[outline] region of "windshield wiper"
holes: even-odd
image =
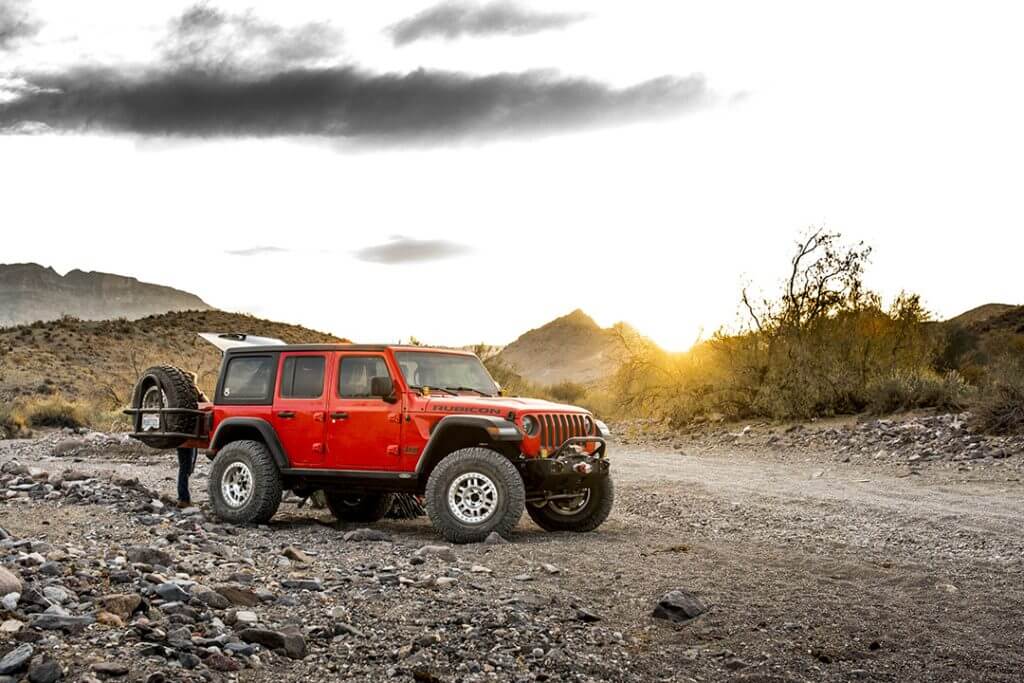
[[[456,387],[445,387],[445,390],[454,391],[469,391],[474,392],[482,396],[489,397],[493,397],[493,394],[488,393],[476,388],[472,387],[462,386]]]
[[[418,390],[422,395],[425,388],[431,391],[442,391],[448,394],[454,396],[458,396],[454,392],[449,389],[441,387],[427,387],[415,385],[410,385],[409,389]]]

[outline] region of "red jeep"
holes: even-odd
[[[213,402],[205,401],[188,374],[170,365],[148,369],[138,383],[133,398],[134,437],[156,448],[191,446],[206,449],[213,461],[209,479],[209,497],[217,516],[232,522],[267,522],[275,513],[286,488],[305,498],[322,489],[330,509],[339,520],[373,522],[387,514],[395,492],[424,496],[431,521],[449,542],[479,542],[493,532],[508,536],[525,510],[544,530],[593,531],[607,519],[615,497],[606,454],[607,427],[584,409],[533,399],[504,397],[477,356],[464,351],[403,346],[342,344],[318,345],[269,344],[226,347]],[[222,338],[245,340],[244,335],[217,335]]]

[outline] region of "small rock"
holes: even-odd
[[[451,547],[443,545],[425,545],[417,550],[414,555],[418,557],[436,557],[449,562],[456,562],[456,557]]]
[[[54,683],[63,677],[63,671],[60,665],[55,659],[44,656],[32,662],[29,668],[29,679],[30,683]]]
[[[316,592],[325,590],[320,580],[315,578],[311,579],[299,578],[301,579],[285,579],[281,581],[282,587],[292,590],[307,590]]]
[[[235,613],[236,624],[242,627],[248,627],[257,624],[259,620],[258,616],[255,612],[247,610],[240,610]]]
[[[149,546],[136,546],[128,548],[127,557],[130,562],[137,563],[162,566],[166,567],[172,565],[173,561],[170,555],[165,551]]]
[[[491,532],[485,539],[484,543],[488,545],[500,545],[507,544],[510,542],[496,532]]]
[[[17,673],[26,667],[33,654],[33,647],[26,643],[15,648],[6,654],[0,661],[0,675],[7,675]]]
[[[312,563],[313,558],[303,551],[293,546],[287,546],[281,554],[289,559],[294,561],[306,564]]]
[[[160,598],[169,602],[186,602],[189,598],[189,594],[178,585],[173,583],[164,583],[156,586],[155,591]]]
[[[73,633],[80,631],[89,625],[95,622],[95,618],[91,616],[75,616],[63,615],[48,613],[31,615],[30,625],[34,628],[42,630],[61,630],[66,632]]]
[[[653,618],[665,619],[677,623],[684,623],[693,619],[707,611],[708,607],[705,601],[695,594],[686,590],[678,589],[666,593],[659,601],[652,614]]]
[[[20,632],[24,625],[23,622],[13,619],[9,619],[0,623],[0,633],[5,634],[14,634]]]
[[[20,578],[4,567],[0,565],[0,595],[6,595],[12,593],[22,593],[22,583]]]
[[[548,563],[542,563],[541,566],[543,570],[547,573],[551,575],[560,574],[560,568],[552,564]]]
[[[116,628],[123,628],[124,622],[120,616],[106,611],[101,611],[96,616],[97,623]]]
[[[391,537],[385,532],[378,530],[366,528],[362,528],[346,532],[343,537],[346,542],[351,541],[370,541],[374,542],[391,541]]]
[[[222,585],[215,588],[216,591],[222,595],[234,605],[249,607],[253,607],[259,603],[259,597],[253,592],[249,590],[235,586],[227,585]]]
[[[2,599],[0,599],[0,606],[1,606],[8,611],[12,612],[16,610],[18,604],[21,596],[19,592],[12,592],[4,595]]]
[[[137,594],[110,594],[98,598],[97,603],[106,611],[125,619],[129,618],[142,605],[142,597]]]
[[[98,661],[92,667],[92,671],[102,676],[127,676],[131,669],[128,665],[120,663],[120,661]]]
[[[211,669],[224,672],[231,672],[240,670],[240,665],[234,660],[220,653],[211,653],[205,660],[205,664]]]
[[[575,616],[576,619],[585,623],[593,623],[601,620],[601,617],[583,608],[577,608]]]

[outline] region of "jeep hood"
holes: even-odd
[[[421,408],[426,412],[458,413],[462,408],[468,413],[487,413],[497,415],[506,415],[510,412],[521,414],[525,413],[566,412],[591,414],[589,410],[576,406],[553,402],[541,399],[510,397],[486,397],[465,395],[455,396],[444,394],[432,394]]]

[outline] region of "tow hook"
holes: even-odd
[[[593,468],[591,464],[587,462],[577,462],[573,467],[575,472],[581,475],[588,475],[592,472]]]

